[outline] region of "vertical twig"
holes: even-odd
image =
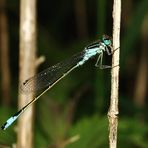
[[[119,76],[119,57],[120,49],[119,51],[120,43],[120,28],[121,10],[121,0],[114,0],[113,9],[113,44],[114,50],[117,49],[114,53],[113,55],[112,62],[112,67],[111,79],[111,95],[110,108],[108,113],[109,125],[109,144],[110,148],[116,148],[117,146],[117,135],[118,117],[118,100]]]
[[[143,21],[141,32],[142,40],[141,55],[139,64],[138,68],[137,79],[135,85],[134,100],[136,105],[142,108],[143,106],[144,108],[145,102],[147,100],[145,100],[147,92],[147,83],[148,67],[148,62],[147,55],[148,43],[147,45],[148,41],[148,15],[146,15]]]
[[[21,83],[27,79],[28,78],[35,74],[36,60],[36,35],[36,0],[21,0],[20,5],[20,13],[21,11],[20,20],[20,55],[19,59],[20,65],[20,73],[19,82]],[[33,142],[33,106],[32,106],[19,118],[18,123],[18,133],[17,137],[18,137],[17,143],[17,147],[20,148],[32,148]],[[33,93],[29,93],[28,95],[20,93],[19,96],[19,108],[20,108],[25,105],[31,100],[33,99]]]
[[[10,74],[9,57],[9,45],[8,28],[8,21],[6,11],[6,0],[1,0],[0,3],[0,46],[1,52],[0,50],[1,54],[0,53],[1,57],[1,81],[2,87],[1,85],[2,91],[2,103],[6,105],[10,105],[11,100],[10,97]]]

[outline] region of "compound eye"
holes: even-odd
[[[102,40],[105,45],[111,45],[112,44],[112,40],[111,39],[108,35],[103,35],[103,36]]]
[[[107,45],[111,45],[111,40],[109,39],[103,39],[104,44]]]

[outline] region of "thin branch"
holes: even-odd
[[[19,80],[20,84],[25,80],[35,74],[36,62],[36,0],[21,0],[20,3],[20,50],[19,56],[20,68],[19,66],[20,73]],[[27,112],[26,112],[19,118],[18,123],[18,128],[17,143],[17,147],[20,148],[32,148],[33,146],[33,106],[31,106],[28,110]],[[21,93],[19,95],[19,102],[18,100],[19,108],[21,108],[25,104],[31,100],[32,100],[34,93],[29,93],[27,96]]]
[[[136,78],[137,76],[136,80],[137,79],[136,81],[134,95],[134,100],[137,106],[142,107],[144,107],[145,103],[146,100],[145,100],[147,92],[147,83],[148,67],[148,62],[147,55],[148,43],[147,45],[148,39],[148,15],[146,15],[143,21],[141,30],[142,40],[141,55],[139,64],[138,68],[138,72]]]
[[[111,79],[111,95],[110,108],[108,113],[109,125],[109,142],[110,148],[116,148],[117,146],[117,135],[118,117],[118,100],[119,82],[119,57],[120,49],[119,51],[120,43],[120,29],[121,11],[121,0],[114,0],[113,9],[113,44],[114,50],[117,49],[119,49],[114,52],[112,60],[112,67]]]
[[[10,89],[11,79],[10,72],[9,57],[10,59],[9,54],[9,41],[8,26],[9,28],[8,20],[6,12],[6,0],[1,0],[0,3],[0,10],[1,8],[0,15],[0,47],[1,51],[0,49],[1,63],[1,80],[2,96],[2,101],[3,105],[10,105],[11,101],[10,96]]]

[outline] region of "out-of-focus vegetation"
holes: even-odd
[[[101,70],[94,67],[97,57],[88,62],[83,66],[76,69],[61,81],[35,103],[34,134],[34,144],[36,148],[53,147],[59,147],[64,146],[68,148],[90,148],[108,147],[108,129],[107,112],[109,107],[110,91],[110,70]],[[118,145],[119,148],[129,147],[148,148],[148,111],[147,106],[148,90],[147,92],[148,80],[144,73],[148,71],[148,61],[142,59],[147,59],[148,52],[148,0],[137,1],[125,0],[122,3],[121,38],[120,82],[119,95],[119,112]],[[71,56],[75,53],[82,50],[89,43],[100,38],[104,34],[112,35],[112,1],[102,0],[98,0],[94,1],[90,0],[84,1],[74,0],[52,1],[48,0],[44,1],[38,0],[37,9],[37,24],[38,34],[37,43],[38,47],[37,56],[44,55],[47,60],[39,67],[39,71]],[[19,2],[15,0],[11,1],[7,1],[5,9],[7,13],[8,22],[10,70],[11,79],[10,106],[2,103],[4,99],[1,90],[0,119],[0,125],[17,110],[18,80],[18,64],[19,42]],[[0,144],[11,145],[16,142],[17,127],[15,122],[8,130],[0,132]],[[105,55],[104,62],[111,66],[111,58]],[[146,82],[141,84],[141,81]],[[76,138],[75,140],[70,140]]]

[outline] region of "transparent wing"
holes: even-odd
[[[84,51],[81,52],[74,55],[70,58],[57,64],[46,69],[34,76],[28,79],[22,84],[21,84],[20,88],[21,92],[26,93],[32,92],[33,91],[35,92],[51,85],[64,74],[66,73],[72,68],[77,65],[78,62],[82,60],[84,55]]]

